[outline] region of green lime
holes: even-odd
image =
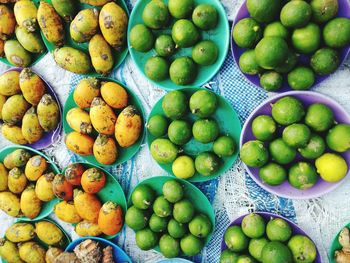
[[[156,214],[152,214],[149,221],[149,226],[152,231],[157,233],[161,232],[165,232],[167,228],[168,220],[167,218],[157,216]]]
[[[170,181],[165,182],[162,188],[163,196],[164,194],[165,199],[172,203],[175,203],[182,199],[184,195],[184,190],[182,186],[178,181],[174,180],[170,180]]]
[[[312,134],[308,143],[304,148],[298,149],[298,150],[303,157],[307,159],[315,159],[319,157],[325,152],[326,146],[324,139],[320,136],[316,134]]]
[[[315,161],[315,166],[316,164],[317,171],[323,180],[327,182],[333,183],[338,182],[344,178],[347,175],[348,171],[348,167],[347,163],[343,157],[339,155],[331,153],[325,153]]]
[[[162,164],[168,164],[173,162],[177,157],[179,150],[175,144],[173,144],[170,140],[161,138],[154,140],[151,144],[150,149],[152,157],[159,163]]]
[[[181,91],[176,90],[168,93],[164,96],[162,103],[162,107],[165,114],[168,118],[174,119],[178,119],[182,117],[187,113],[188,109],[188,101],[185,94]]]
[[[311,88],[315,81],[315,75],[312,69],[308,67],[299,66],[292,70],[288,75],[288,83],[291,88],[295,90],[306,90]]]
[[[182,238],[188,231],[187,225],[182,223],[177,222],[175,219],[170,219],[170,220],[167,227],[168,233],[174,238]]]
[[[232,36],[235,42],[239,47],[246,48],[254,48],[258,42],[259,42],[262,37],[262,28],[258,22],[252,18],[245,18],[241,20],[237,22],[237,23],[234,27],[232,34]]]
[[[177,257],[180,253],[180,242],[169,235],[168,234],[164,234],[160,239],[159,241],[159,245],[160,251],[163,255],[164,257],[169,258],[173,258]]]
[[[285,126],[298,122],[303,118],[305,114],[305,110],[303,105],[302,102],[295,98],[291,96],[286,96],[280,99],[272,105],[272,116],[277,123]]]
[[[323,37],[326,45],[333,48],[342,48],[350,44],[350,19],[341,17],[338,17],[328,22],[325,26],[323,30]]]
[[[277,131],[277,125],[271,116],[265,115],[260,115],[253,120],[252,125],[252,130],[253,134],[256,138],[257,139],[261,141],[268,141],[272,140],[275,136]]]
[[[145,185],[144,184],[136,187],[131,196],[132,202],[135,207],[141,209],[148,209],[152,204],[155,198],[155,193],[153,189],[147,185]]]
[[[199,4],[194,10],[192,16],[193,23],[199,28],[203,30],[208,30],[213,29],[217,26],[218,20],[218,14],[216,8],[209,4]]]
[[[162,57],[167,57],[171,56],[175,53],[176,47],[175,49],[175,44],[171,36],[169,35],[159,35],[155,41],[155,49],[158,55]]]
[[[279,73],[274,71],[270,71],[263,74],[262,75],[260,79],[260,84],[265,90],[270,91],[276,91],[280,89],[282,87],[283,83],[283,76]]]
[[[287,180],[287,173],[283,166],[280,165],[272,162],[271,162],[263,166],[259,171],[259,175],[262,181],[267,184],[269,185],[276,186],[281,184],[285,181]]]
[[[264,37],[279,37],[285,39],[286,41],[289,40],[289,32],[287,28],[279,21],[275,21],[267,25],[266,26],[264,30]]]
[[[280,242],[276,241],[273,241],[265,245],[262,251],[262,262],[265,263],[282,263],[280,262],[287,263],[293,263],[293,260],[291,252],[287,246]]]
[[[169,0],[168,5],[169,11],[172,16],[177,19],[186,18],[190,16],[192,11],[194,7],[194,0]]]
[[[168,24],[170,17],[167,6],[166,5],[162,0],[151,0],[145,7],[142,14],[142,18],[146,26],[153,29],[159,29],[164,27]]]
[[[145,210],[143,210],[139,209],[134,206],[131,206],[127,211],[125,215],[125,223],[131,228],[135,231],[141,230],[147,226],[148,218]]]
[[[317,103],[310,105],[307,110],[305,118],[305,123],[315,131],[318,132],[324,132],[330,129],[333,125],[335,123],[333,111],[327,106],[321,103]]]
[[[155,200],[153,204],[153,210],[156,215],[160,217],[167,217],[171,215],[172,211],[172,204],[163,197],[165,196],[158,196]]]
[[[220,157],[224,157],[231,156],[235,153],[236,145],[234,139],[227,135],[228,136],[224,135],[226,136],[221,136],[217,139],[215,141],[213,145],[213,149],[214,153]]]
[[[213,114],[216,110],[218,105],[218,101],[216,96],[215,93],[203,89],[196,92],[190,97],[189,106],[192,114],[193,114],[201,118],[206,118]]]
[[[242,147],[240,151],[240,157],[244,163],[248,166],[253,167],[261,167],[266,164],[269,158],[269,154],[263,142],[256,140],[252,141],[249,141],[245,143]]]
[[[164,136],[167,132],[168,128],[168,121],[164,116],[160,115],[153,115],[149,120],[147,126],[147,128],[151,135],[152,135],[155,137],[160,137]]]
[[[311,132],[309,128],[304,124],[294,124],[287,126],[283,131],[282,138],[290,147],[297,148],[301,148],[305,147],[308,143],[310,139],[311,135]]]
[[[282,9],[280,15],[280,19],[283,25],[287,27],[295,28],[299,28],[304,26],[310,21],[312,14],[311,6],[305,1],[299,0],[295,0],[288,2]]]
[[[275,218],[271,220],[270,220],[267,225],[266,230],[267,237],[272,241],[276,241],[285,242],[289,240],[292,235],[292,230],[288,222],[283,219],[279,218]]]
[[[142,24],[137,24],[131,29],[129,38],[130,40],[131,47],[138,51],[143,52],[147,52],[153,48],[154,41],[154,37],[151,30],[144,25]]]
[[[176,221],[180,223],[187,223],[191,221],[194,216],[195,210],[193,204],[187,199],[182,199],[174,204],[173,212],[173,216]]]
[[[172,28],[172,37],[174,41],[178,47],[185,48],[190,47],[197,43],[200,37],[198,30],[195,26],[190,20],[185,19],[181,19],[177,21],[176,21]]]
[[[313,15],[312,18],[313,21],[319,24],[325,23],[336,16],[338,12],[338,0],[311,0],[310,3],[312,10]]]
[[[238,258],[237,263],[256,263],[256,261],[251,256],[245,255],[240,255]]]
[[[197,237],[202,238],[206,238],[211,232],[213,227],[209,219],[206,215],[202,214],[197,214],[189,223],[189,229],[191,234]]]
[[[292,34],[292,42],[293,46],[299,53],[308,54],[314,53],[319,47],[321,43],[321,30],[319,26],[313,23],[310,23],[305,26],[304,27],[295,29]]]
[[[292,70],[294,69],[298,62],[298,57],[296,53],[292,50],[290,50],[289,49],[287,58],[282,64],[275,68],[275,71],[279,73],[288,73]]]
[[[169,65],[167,61],[164,58],[156,56],[157,57],[150,57],[147,61],[145,65],[145,74],[152,80],[157,81],[161,81],[167,79],[169,75]]]
[[[345,152],[349,150],[350,148],[350,125],[346,124],[338,124],[332,128],[328,133],[326,139],[328,147],[334,151],[339,152]]]
[[[305,190],[310,188],[314,185],[315,185],[318,179],[318,174],[317,174],[315,166],[309,163],[305,162],[299,162],[295,164],[289,169],[289,183],[294,187],[301,190]]]
[[[220,262],[218,263],[237,263],[238,257],[239,257],[238,254],[234,253],[235,252],[228,250],[230,249],[226,249],[221,253],[220,258]]]
[[[173,120],[170,124],[168,130],[168,136],[171,142],[172,142],[177,145],[183,145],[185,144],[191,139],[192,135],[191,125],[186,121],[182,120]]]
[[[149,250],[153,248],[157,245],[158,239],[158,238],[157,234],[152,231],[148,228],[145,228],[136,232],[136,238],[135,236],[137,246],[141,249],[144,250]]]
[[[286,42],[283,38],[277,37],[264,37],[257,45],[255,49],[256,60],[261,67],[265,69],[273,69],[284,63],[288,56],[288,46]]]
[[[195,168],[198,173],[204,176],[209,176],[213,174],[218,171],[220,165],[220,161],[218,157],[213,153],[209,152],[202,152],[196,157],[195,162]]]
[[[192,131],[194,139],[202,143],[208,143],[212,142],[218,137],[219,133],[219,127],[217,122],[213,119],[199,119],[193,124]]]
[[[198,254],[202,249],[204,246],[204,245],[203,241],[199,238],[191,234],[189,234],[187,235],[181,239],[180,244],[181,249],[185,255],[190,256],[194,256]]]
[[[264,237],[256,239],[251,239],[249,243],[249,248],[248,246],[249,254],[252,256],[257,260],[260,262],[262,261],[262,251],[265,245],[269,243],[269,241]]]
[[[247,50],[241,54],[240,58],[239,59],[239,66],[242,72],[249,75],[256,75],[262,72],[263,70],[259,65],[257,62],[255,52],[255,50],[251,49],[252,50]]]
[[[195,45],[192,50],[192,57],[194,61],[198,64],[202,66],[208,66],[213,64],[216,62],[218,55],[218,48],[214,42],[210,40],[204,40]]]
[[[340,64],[340,60],[338,52],[336,50],[329,48],[321,48],[311,57],[311,61],[310,64],[315,73],[319,75],[327,75],[331,74],[336,71]]]
[[[241,252],[248,248],[249,240],[249,238],[245,235],[240,226],[234,225],[236,226],[230,226],[226,231],[224,235],[224,239],[225,243],[230,250],[234,252]]]
[[[172,165],[172,170],[175,176],[182,179],[187,179],[193,177],[195,173],[195,164],[193,160],[190,156],[182,155],[184,156],[181,156],[176,159],[175,160]]]
[[[170,78],[175,84],[180,85],[187,85],[193,82],[196,77],[197,73],[197,69],[195,64],[193,60],[191,58],[187,57],[179,57],[174,60],[171,65],[169,70]]]
[[[270,153],[273,160],[279,164],[283,165],[291,163],[295,158],[297,153],[295,149],[289,146],[282,138],[278,138],[270,143],[269,148]]]
[[[262,237],[265,233],[265,229],[266,225],[264,220],[259,214],[251,213],[244,217],[241,224],[242,230],[244,234],[250,238],[258,238]]]
[[[247,3],[246,3],[248,11],[253,18],[262,23],[267,23],[271,22],[276,18],[278,17],[281,7],[281,3],[280,1],[270,0],[247,0]]]
[[[295,235],[289,240],[288,244],[288,248],[291,250],[293,257],[295,263],[310,263],[315,262],[316,256],[317,256],[317,252],[316,247],[312,240],[305,236],[301,235]]]

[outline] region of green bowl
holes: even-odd
[[[102,204],[108,201],[112,201],[120,205],[123,211],[123,215],[126,213],[127,209],[127,202],[123,190],[118,181],[112,174],[100,167],[96,165],[89,163],[76,163],[82,165],[87,169],[92,168],[96,168],[101,170],[105,173],[106,177],[106,181],[105,185],[96,195],[101,202]],[[102,234],[101,237],[108,239],[112,239],[117,236],[120,232],[116,233],[118,234],[112,235],[108,235]],[[65,168],[63,172],[64,174],[66,169]],[[77,224],[73,224],[74,226]]]
[[[118,147],[118,157],[115,163],[108,165],[104,165],[99,163],[93,155],[83,156],[79,156],[90,163],[100,166],[106,167],[110,167],[121,164],[127,161],[133,157],[137,153],[141,146],[144,136],[144,130],[141,133],[140,137],[137,142],[133,145],[129,147],[125,148]],[[130,89],[121,83],[113,79],[104,77],[99,77],[97,78],[103,81],[109,81],[114,82],[120,85],[125,88],[129,96],[129,104],[135,106],[138,110],[142,117],[142,121],[145,120],[144,116],[145,116],[143,111],[142,104],[134,92]],[[63,113],[63,129],[66,134],[73,131],[73,130],[68,124],[66,120],[66,116],[69,110],[73,108],[78,107],[73,98],[74,89],[69,95],[64,106]],[[91,135],[94,138],[96,138],[98,134],[95,130]],[[122,111],[117,109],[116,113],[118,114]],[[142,125],[142,130],[143,128],[144,125]]]
[[[213,5],[218,12],[218,16],[219,20],[216,28],[208,31],[201,31],[201,39],[210,39],[217,45],[219,52],[217,61],[213,65],[207,66],[198,66],[198,74],[194,82],[187,86],[197,87],[201,86],[214,77],[221,67],[226,57],[229,47],[230,31],[227,16],[225,10],[219,0],[195,0],[196,5],[205,3]],[[184,87],[175,84],[169,79],[157,82],[152,80],[147,77],[144,71],[145,64],[149,58],[156,55],[156,53],[154,49],[146,53],[139,52],[132,48],[130,44],[129,37],[130,32],[133,27],[138,24],[143,23],[142,17],[142,13],[146,5],[151,0],[139,0],[132,11],[128,27],[128,46],[131,56],[137,67],[140,71],[149,81],[165,90],[172,90]],[[177,52],[171,59],[171,61],[180,56],[192,56],[192,48],[183,48]],[[168,29],[153,31],[156,36],[166,33],[167,34],[171,34],[171,25],[176,21],[172,19],[170,27]],[[164,1],[168,4],[168,0]]]
[[[49,166],[48,170],[57,174],[61,172],[54,162],[45,155],[42,153],[29,147],[25,146],[15,145],[17,146],[10,146],[6,147],[1,150],[0,151],[0,162],[3,162],[6,156],[12,152],[17,149],[24,149],[31,153],[33,155],[39,155],[46,159],[49,165]],[[48,216],[53,210],[54,205],[58,203],[59,202],[58,198],[56,198],[48,202],[43,202],[42,208],[38,216],[32,219],[31,219],[27,217],[20,217],[19,219],[22,221],[30,221],[43,219],[43,218]]]
[[[334,255],[335,251],[343,249],[342,248],[342,247],[338,240],[341,230],[346,227],[346,228],[350,229],[350,222],[342,228],[337,234],[334,238],[332,242],[331,246],[329,250],[329,262],[332,263],[336,263],[335,258],[334,260]]]
[[[71,37],[69,32],[70,22],[66,22],[62,19],[64,24],[65,34],[65,46],[69,46],[82,51],[89,55],[88,48],[88,42],[82,43],[78,43],[74,41]],[[114,59],[114,63],[113,70],[119,67],[126,57],[128,53],[128,50],[125,43],[125,45],[122,50],[118,52],[112,48],[112,52]],[[103,7],[97,7],[86,4],[81,3],[78,1],[76,1],[77,7],[78,12],[84,9],[88,9],[95,8],[99,10]],[[47,40],[42,32],[42,37],[47,48],[51,53],[56,49],[56,46]],[[129,12],[126,4],[124,0],[114,0],[114,2],[118,4],[127,14],[129,17]],[[101,74],[98,74],[92,67],[92,71],[85,75],[94,76],[101,76]],[[51,0],[44,0],[48,3],[52,4]]]
[[[237,114],[229,102],[223,97],[215,93],[219,102],[217,110],[211,117],[218,122],[220,129],[220,135],[228,135],[232,137],[236,143],[236,148],[235,153],[231,156],[221,158],[221,162],[219,170],[211,176],[204,176],[196,172],[194,176],[188,179],[188,181],[195,182],[201,182],[210,180],[219,176],[232,167],[238,156],[239,148],[239,142],[241,131],[241,125]],[[200,153],[206,151],[212,151],[213,143],[204,144],[199,142],[193,138],[182,148],[184,153],[193,157],[194,158]],[[165,115],[162,106],[163,97],[155,104],[150,113],[148,120],[155,115]],[[194,93],[203,88],[186,88],[181,90],[186,94],[188,99]],[[159,164],[164,170],[173,175],[172,170],[172,164]],[[156,138],[147,131],[146,137],[149,149],[151,144]],[[189,112],[185,118],[192,123],[199,118],[193,115]]]
[[[164,184],[168,181],[175,180],[179,182],[183,186],[184,190],[184,195],[194,206],[197,213],[202,213],[207,215],[213,227],[212,231],[205,240],[205,246],[211,239],[214,231],[215,225],[215,215],[214,210],[211,204],[207,198],[197,187],[183,179],[175,178],[167,176],[157,176],[146,179],[137,184],[135,188],[130,192],[128,199],[128,205],[130,206],[132,205],[131,196],[134,190],[140,185],[147,185],[152,188],[155,192],[157,196],[162,195],[162,188]],[[153,249],[160,252],[159,246],[157,246]]]

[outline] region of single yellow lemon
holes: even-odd
[[[320,157],[316,160],[315,164],[318,172],[323,180],[333,183],[342,180],[346,175],[348,171],[348,166],[344,158],[339,155],[331,153],[325,153]]]
[[[187,179],[191,177],[195,174],[195,167],[194,162],[192,158],[188,156],[180,156],[174,161],[172,166],[172,170],[175,176],[182,179]]]

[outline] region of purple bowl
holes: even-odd
[[[350,0],[338,0],[339,6],[338,17],[345,17],[350,18]],[[239,63],[239,58],[246,49],[238,47],[231,36],[231,49],[235,62],[240,70]],[[250,17],[249,13],[246,6],[246,0],[241,6],[238,11],[233,24],[232,28],[231,33],[233,32],[234,25],[240,20],[244,18]],[[258,75],[250,75],[246,74],[241,71],[242,73],[248,81],[257,86],[262,88],[260,84],[260,79]],[[340,50],[340,58],[341,64],[343,64],[350,52],[350,45]],[[313,87],[318,85],[322,82],[330,77],[330,75],[322,76],[316,74],[315,82]],[[288,84],[286,78],[286,73],[284,77],[284,82],[282,88],[275,92],[284,92],[292,90]],[[309,63],[309,57],[302,55],[300,59],[301,62],[307,64]]]
[[[62,128],[62,111],[61,107],[60,102],[54,90],[51,86],[41,75],[37,73],[32,69],[32,71],[36,74],[44,81],[46,88],[47,93],[51,95],[55,100],[56,101],[59,108],[60,118],[59,116],[59,121],[57,126],[53,131],[47,132],[44,133],[42,138],[38,141],[32,144],[27,144],[25,145],[33,148],[37,150],[41,150],[48,147],[58,141]],[[23,68],[10,68],[10,69],[4,72],[15,71],[21,72]]]
[[[265,212],[255,212],[255,213],[260,215],[261,216],[266,220],[264,221],[268,221],[274,218],[279,218],[284,220],[288,222],[292,229],[292,234],[295,235],[303,235],[308,237],[311,239],[298,225],[286,218],[282,216],[273,213]],[[239,225],[240,226],[244,217],[249,214],[245,214],[235,219],[228,227],[235,225]],[[321,258],[318,250],[316,246],[317,254],[314,263],[322,263]],[[221,252],[228,248],[227,247],[224,240],[224,236],[222,239],[221,246]]]
[[[271,104],[275,103],[279,99],[286,96],[292,96],[300,100],[306,107],[311,104],[316,103],[322,103],[330,107],[334,111],[335,120],[339,123],[345,123],[350,125],[350,116],[340,104],[328,97],[319,93],[308,91],[291,91],[275,96],[265,101],[251,113],[244,125],[243,128],[240,140],[240,146],[241,146],[248,141],[255,140],[251,127],[254,118],[260,115],[271,115]],[[247,171],[255,182],[267,191],[282,197],[294,199],[306,199],[315,198],[330,192],[342,184],[345,178],[337,183],[329,183],[319,178],[318,182],[312,187],[306,190],[300,190],[293,187],[287,181],[279,186],[271,186],[263,183],[259,176],[259,169],[250,167],[244,165]],[[350,164],[350,151],[341,154],[345,159],[348,164]],[[347,175],[349,177],[349,170]]]

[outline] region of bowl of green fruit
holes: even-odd
[[[235,61],[246,78],[255,85],[263,88],[268,91],[283,92],[291,89],[296,90],[307,90],[328,78],[346,59],[350,51],[350,3],[346,0],[332,0],[328,1],[318,0],[313,0],[309,2],[299,0],[295,1],[283,1],[265,0],[261,1],[253,0],[248,0],[243,3],[236,16],[232,30],[231,48]]]

